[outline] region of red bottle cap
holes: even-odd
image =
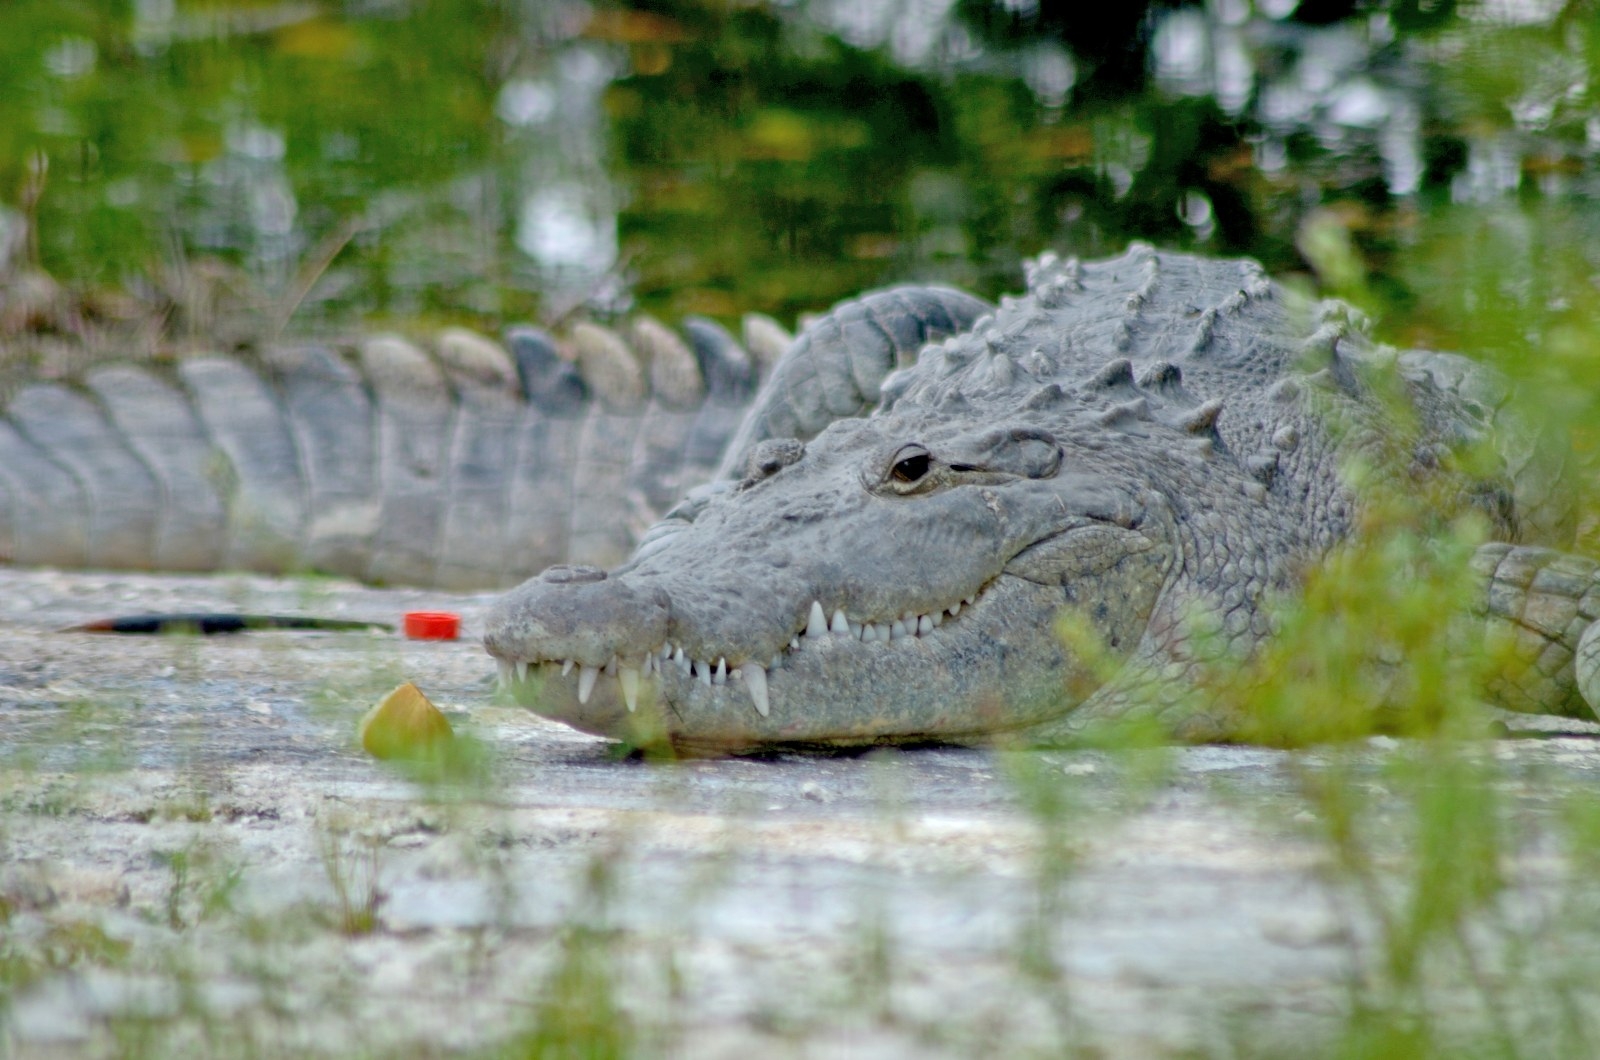
[[[457,613],[442,612],[414,611],[405,613],[403,617],[403,625],[406,636],[412,639],[435,640],[453,640],[459,637],[460,617]]]

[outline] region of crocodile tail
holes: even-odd
[[[376,582],[474,589],[510,585],[556,562],[615,564],[626,556],[637,533],[715,461],[753,388],[707,387],[706,357],[657,325],[628,341],[586,324],[565,341],[531,328],[512,328],[502,344],[460,329],[449,329],[428,351],[396,336],[371,336],[350,352],[317,345],[275,348],[255,359],[202,355],[169,366],[113,362],[70,382],[33,382],[17,390],[0,420],[0,559],[24,565],[184,571],[322,572]],[[719,356],[754,364],[730,337]],[[709,392],[721,399],[716,416],[708,416]]]

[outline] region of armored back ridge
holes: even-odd
[[[1230,718],[1185,700],[1181,713],[1152,695],[1194,667],[1195,616],[1243,659],[1272,631],[1264,600],[1295,588],[1304,572],[1349,538],[1362,504],[1339,474],[1354,459],[1403,468],[1432,482],[1442,518],[1478,511],[1500,540],[1478,559],[1489,619],[1514,627],[1525,666],[1499,697],[1508,704],[1587,715],[1595,698],[1600,594],[1590,562],[1517,543],[1561,544],[1571,527],[1571,496],[1506,409],[1507,387],[1489,371],[1450,353],[1398,352],[1373,344],[1359,315],[1342,304],[1305,302],[1269,281],[1255,263],[1166,254],[1138,245],[1118,258],[1088,264],[1046,256],[1030,268],[1027,291],[902,365],[866,351],[876,334],[911,334],[951,303],[947,291],[905,292],[875,307],[872,331],[858,329],[849,305],[814,325],[809,334],[836,336],[822,351],[798,341],[773,370],[722,465],[726,478],[694,493],[647,533],[634,557],[616,569],[558,566],[507,595],[492,614],[486,643],[506,679],[533,708],[592,732],[638,739],[665,738],[688,750],[737,749],[774,743],[865,744],[888,741],[1067,738],[1094,721],[1144,711],[1190,739],[1230,735]],[[1109,682],[1054,634],[1055,617],[1069,607],[1089,622],[1121,670]],[[1482,442],[1499,455],[1487,470],[1464,471],[1453,454]]]

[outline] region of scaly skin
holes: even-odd
[[[512,328],[504,346],[460,329],[447,330],[427,350],[395,336],[370,336],[347,346],[279,346],[255,356],[192,356],[168,365],[112,361],[63,382],[29,382],[14,394],[0,417],[0,563],[117,569],[313,571],[378,582],[465,590],[506,587],[558,562],[613,565],[627,557],[639,534],[688,489],[711,475],[750,404],[761,376],[790,342],[775,322],[747,317],[743,347],[714,322],[689,317],[678,334],[645,318],[631,322],[623,335],[581,322],[559,343],[533,328]],[[910,358],[926,339],[965,329],[988,306],[956,291],[918,291],[920,311],[901,332],[854,344],[890,366]],[[832,398],[865,407],[850,385],[829,387]],[[898,305],[898,294],[885,292],[873,304]]]
[[[1504,542],[1480,550],[1486,616],[1514,641],[1528,666],[1495,694],[1508,707],[1590,714],[1600,590],[1593,563],[1512,542],[1559,543],[1572,521],[1567,493],[1503,408],[1507,389],[1489,372],[1455,355],[1376,348],[1345,306],[1299,304],[1251,263],[1162,254],[1138,245],[1120,258],[1085,265],[1046,258],[1031,271],[1028,293],[899,370],[857,350],[859,307],[838,309],[808,334],[845,336],[829,343],[801,338],[778,365],[722,466],[743,473],[697,493],[648,534],[633,558],[608,574],[594,567],[556,567],[506,595],[491,614],[485,644],[524,703],[586,731],[633,740],[665,739],[688,751],[742,750],[771,744],[850,745],[927,740],[976,741],[1007,734],[1042,742],[1073,738],[1086,724],[1142,712],[1189,739],[1231,736],[1226,715],[1151,698],[1194,665],[1191,637],[1204,626],[1245,656],[1272,631],[1263,603],[1348,539],[1360,506],[1339,471],[1354,456],[1388,468],[1405,461],[1438,498],[1441,518],[1476,509]],[[1108,681],[1057,637],[1056,618],[1068,609],[1085,618],[1121,669]],[[1497,447],[1502,467],[1474,478],[1455,467],[1454,447],[1486,438]],[[1411,401],[1415,425],[1392,425],[1381,396],[1393,390]]]
[[[343,349],[333,346],[276,347],[256,356],[192,356],[172,364],[112,361],[64,382],[32,382],[19,388],[0,417],[0,561],[29,565],[161,570],[318,571],[378,582],[472,589],[505,587],[559,561],[616,564],[632,549],[636,535],[688,487],[708,476],[756,388],[758,364],[775,360],[788,339],[767,321],[746,329],[755,359],[714,324],[690,320],[686,340],[650,321],[636,321],[627,341],[593,325],[579,325],[561,346],[535,329],[512,329],[504,346],[456,328],[441,335],[431,351],[394,336],[372,336]]]

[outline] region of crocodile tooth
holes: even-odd
[[[708,663],[697,660],[694,663],[695,674],[703,685],[710,687],[711,683],[711,671]]]
[[[822,636],[827,630],[827,620],[820,601],[814,600],[810,610],[804,635],[814,637]]]
[[[864,623],[861,628],[861,634],[859,639],[867,643],[872,643],[876,642],[877,636],[877,628],[875,624],[871,623]]]
[[[758,714],[765,718],[769,715],[769,703],[766,671],[758,664],[748,661],[736,672],[742,675]]]
[[[792,651],[800,651],[800,643],[798,635],[790,639],[789,648]]]
[[[896,619],[891,626],[891,640],[897,640],[909,635],[903,621]]]
[[[580,704],[587,704],[599,675],[599,669],[585,665],[579,668],[578,687],[578,697]]]
[[[932,619],[925,614],[918,617],[917,622],[917,634],[924,637],[933,631],[934,625]]]
[[[941,609],[940,611],[931,612],[926,618],[930,621],[933,627],[937,628],[941,626],[944,619],[944,613]]]
[[[975,601],[976,593],[965,598],[964,602],[967,606],[971,606]]]
[[[835,610],[831,625],[830,626],[830,631],[836,634],[849,634],[849,623],[841,607]]]
[[[575,660],[570,658],[562,660],[561,669],[562,676],[569,674],[575,664]]]
[[[892,630],[891,623],[880,623],[877,628],[877,643],[886,644],[890,642],[892,638]]]
[[[722,684],[726,682],[727,678],[727,671],[725,658],[719,658],[717,666],[712,675],[712,682],[715,684]]]
[[[514,664],[515,673],[518,682],[526,681],[530,664],[525,660],[517,660]]]
[[[948,612],[952,618],[958,615],[963,605],[963,602],[959,600],[948,608]]]
[[[918,615],[915,612],[907,611],[900,616],[900,620],[909,632],[916,632]]]
[[[643,673],[647,676],[652,676],[655,674],[658,658],[654,652],[648,652],[644,658],[644,662]]]
[[[847,634],[849,638],[857,641],[861,640],[862,624],[851,621],[847,623]]]
[[[686,657],[680,645],[675,651],[673,657],[675,665],[684,677],[692,677],[692,663]]]
[[[781,663],[781,654],[779,655],[774,655],[770,661],[768,668],[768,670],[774,670],[780,667]]]
[[[506,686],[512,683],[514,675],[514,668],[512,663],[508,660],[500,659],[498,663],[499,681],[502,686]]]
[[[627,708],[630,713],[636,711],[638,690],[640,675],[637,669],[630,667],[621,667],[619,675],[620,683]]]
[[[618,661],[618,657],[614,654],[605,665],[604,670],[606,676],[613,677],[617,675]]]

